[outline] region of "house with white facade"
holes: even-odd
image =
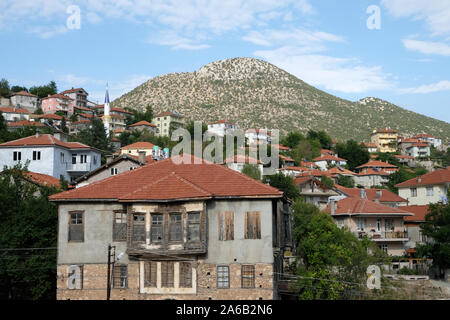
[[[271,135],[269,130],[265,129],[247,129],[245,132],[245,138],[249,145],[250,144],[257,144],[261,142],[266,143],[270,143],[271,141]]]
[[[438,137],[433,136],[429,134],[419,134],[414,137],[414,138],[419,140],[422,142],[428,143],[434,147],[434,148],[439,149],[442,145],[442,139],[441,139]]]
[[[254,165],[257,167],[261,175],[262,178],[263,174],[263,164],[260,160],[247,156],[241,156],[237,155],[232,158],[229,158],[224,161],[224,165],[233,170],[239,172],[243,173],[242,172],[244,168],[245,164]]]
[[[407,199],[410,205],[426,205],[443,201],[447,199],[448,190],[450,189],[450,166],[445,169],[441,169],[412,179],[396,185],[399,191],[399,195],[403,198]]]
[[[325,171],[330,168],[334,166],[344,166],[347,164],[347,160],[339,157],[335,155],[332,155],[328,153],[324,154],[320,154],[322,155],[314,159],[313,160],[313,161],[317,167],[318,166],[321,170]]]
[[[25,91],[19,91],[21,92],[17,92],[11,93],[11,95],[10,100],[12,105],[17,108],[27,109],[30,113],[32,113],[37,109],[38,105],[38,96],[29,93]]]
[[[29,120],[30,118],[30,112],[26,109],[17,108],[11,107],[0,107],[0,111],[2,114],[6,122],[16,122],[24,120]]]
[[[430,144],[428,143],[420,142],[418,143],[414,143],[410,145],[410,146],[406,148],[406,154],[415,158],[423,158],[428,157],[431,155]]]
[[[218,137],[223,137],[227,134],[233,134],[234,131],[238,130],[238,126],[237,125],[232,123],[225,120],[220,120],[215,122],[211,123],[208,124],[208,128],[207,133],[211,135],[220,136]]]
[[[25,165],[29,160],[28,170],[34,172],[49,175],[59,179],[62,177],[66,180],[72,182],[77,178],[101,166],[101,151],[86,145],[76,142],[64,142],[49,134],[42,134],[36,133],[36,135],[0,144],[0,167],[12,167],[18,164]]]

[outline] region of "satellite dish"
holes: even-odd
[[[118,256],[117,259],[118,261],[123,258],[124,254],[122,251]]]

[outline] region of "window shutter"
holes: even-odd
[[[219,236],[219,241],[223,241],[224,239],[223,229],[224,223],[224,216],[223,212],[219,212],[218,218]]]
[[[234,213],[230,211],[226,211],[228,212],[225,212],[225,218],[226,232],[226,236],[225,240],[234,240]]]

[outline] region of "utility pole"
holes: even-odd
[[[111,244],[109,244],[108,247],[108,261],[107,280],[107,300],[110,300],[111,286],[111,265],[114,266],[115,260],[115,246],[111,246]]]

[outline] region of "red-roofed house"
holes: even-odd
[[[0,111],[2,114],[6,122],[16,122],[24,120],[29,120],[30,116],[30,112],[26,109],[22,109],[10,107],[0,107]]]
[[[129,126],[129,129],[132,130],[136,130],[140,131],[147,130],[156,134],[158,133],[158,127],[155,125],[146,121],[141,121]]]
[[[331,201],[326,210],[335,220],[339,227],[346,227],[352,232],[360,238],[367,236],[377,243],[379,247],[389,255],[399,256],[403,256],[404,252],[404,245],[408,240],[408,236],[402,219],[406,216],[412,216],[413,214],[404,210],[387,206],[367,199],[364,189],[360,189],[360,197],[350,197],[337,201]]]
[[[436,203],[442,201],[447,195],[448,190],[450,190],[450,166],[445,169],[441,169],[412,179],[396,185],[399,190],[399,195],[408,200],[410,205],[427,205],[431,203]]]
[[[47,114],[50,113],[54,114],[55,112],[60,111],[64,112],[67,116],[73,114],[74,110],[74,100],[66,95],[58,94],[53,95],[49,95],[46,97],[41,99],[41,107],[43,112]]]
[[[359,172],[355,178],[355,185],[365,188],[371,188],[375,186],[381,186],[386,185],[389,181],[390,173],[378,168],[369,167],[363,169]]]
[[[387,129],[377,130],[375,129],[371,135],[371,142],[377,145],[377,149],[380,152],[384,152],[395,153],[397,150],[398,137],[398,133],[396,130],[385,128]]]
[[[217,135],[215,136],[223,137],[227,134],[233,134],[234,131],[238,130],[238,126],[236,124],[229,122],[225,120],[219,120],[215,122],[213,122],[208,124],[208,128],[207,132],[212,135]]]
[[[137,142],[123,147],[122,146],[120,154],[125,154],[139,156],[139,152],[143,151],[146,152],[146,156],[152,155],[155,145],[149,142]]]
[[[59,179],[62,177],[70,182],[82,175],[101,166],[101,151],[80,143],[74,142],[64,142],[48,134],[41,134],[37,133],[36,135],[0,144],[0,167],[12,167],[20,163],[24,164],[28,160],[30,161],[28,169],[33,172],[49,175]]]
[[[387,162],[385,162],[377,160],[371,160],[371,161],[356,168],[356,170],[360,173],[364,171],[366,169],[375,169],[377,170],[386,172],[390,174],[397,172],[399,170],[397,166],[390,164]]]
[[[59,94],[64,95],[70,97],[74,102],[74,106],[79,107],[86,108],[87,106],[87,101],[88,93],[82,88],[73,88],[72,86],[72,89],[63,91]]]
[[[105,279],[107,275],[107,262],[104,249],[110,244],[115,246],[116,257],[121,252],[121,258],[113,267],[111,299],[157,300],[168,299],[198,300],[219,299],[258,299],[269,300],[278,298],[278,274],[283,272],[283,257],[286,250],[291,248],[290,221],[290,210],[280,191],[224,166],[203,161],[198,164],[180,164],[172,159],[165,159],[76,189],[51,196],[49,200],[58,203],[58,217],[59,225],[57,269],[57,300],[106,299],[105,282],[88,279]],[[74,280],[79,290],[69,290],[71,283],[66,277],[73,270],[86,276]]]
[[[8,131],[12,131],[26,127],[32,127],[41,128],[45,127],[45,125],[38,121],[26,120],[21,120],[23,121],[12,122],[8,123],[7,126]]]
[[[257,167],[260,172],[262,178],[263,174],[263,163],[259,160],[248,156],[244,156],[236,155],[232,158],[229,158],[224,161],[224,165],[231,169],[242,173],[245,164],[248,164],[257,166]]]
[[[405,246],[409,249],[414,249],[419,244],[423,244],[428,241],[427,237],[422,234],[420,227],[425,221],[425,217],[429,211],[429,205],[417,206],[405,206],[400,209],[410,212],[414,214],[413,216],[404,216],[404,223],[408,231],[409,241]]]
[[[414,143],[407,147],[406,148],[406,154],[415,158],[425,158],[430,156],[431,154],[430,144],[428,143],[420,142],[418,143]]]
[[[328,153],[323,153],[325,154],[321,154],[318,158],[313,159],[313,161],[317,167],[318,166],[321,170],[325,171],[333,166],[344,166],[348,163],[346,159],[339,158],[339,157],[335,155],[331,155]]]
[[[32,113],[37,109],[38,105],[38,96],[29,93],[25,91],[21,91],[19,92],[11,93],[11,98],[10,96],[11,103],[14,107],[19,108],[26,109],[31,113]]]
[[[365,189],[365,193],[368,200],[381,203],[381,204],[392,207],[397,208],[401,206],[405,206],[407,204],[407,200],[402,198],[394,193],[386,189]],[[337,188],[344,192],[348,195],[352,197],[360,197],[361,189],[357,188],[348,188],[337,186]],[[404,209],[403,207],[399,209]]]
[[[422,142],[428,143],[438,149],[440,149],[442,145],[442,139],[439,138],[431,135],[429,134],[419,134],[414,137]]]
[[[159,135],[164,136],[169,136],[172,128],[173,129],[179,128],[184,126],[184,115],[174,111],[168,111],[170,112],[165,112],[157,115],[152,119],[152,123],[158,127]]]
[[[324,210],[329,202],[330,197],[336,197],[346,195],[342,191],[336,188],[327,186],[320,181],[320,178],[304,175],[306,176],[297,176],[295,179],[295,183],[298,187],[300,191],[301,196],[303,196],[307,203],[311,203],[318,207],[319,209]]]

